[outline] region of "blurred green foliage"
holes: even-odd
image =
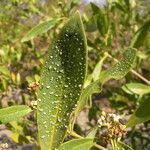
[[[150,81],[150,36],[149,32],[150,28],[150,22],[149,18],[150,14],[150,3],[145,0],[108,0],[105,6],[101,7],[97,4],[94,3],[88,4],[84,1],[74,0],[55,0],[46,0],[1,0],[0,3],[0,108],[20,104],[25,104],[32,107],[34,110],[36,107],[36,94],[38,87],[38,83],[40,76],[41,67],[44,61],[44,57],[47,53],[47,50],[53,38],[56,37],[68,17],[72,15],[77,9],[81,12],[88,42],[88,76],[87,81],[91,78],[93,71],[106,52],[113,57],[119,59],[125,48],[126,48],[131,46],[137,48],[137,57],[133,68],[142,75],[141,76]],[[93,114],[98,114],[101,110],[105,109],[105,111],[114,111],[120,114],[130,114],[138,107],[140,102],[146,100],[150,99],[149,93],[143,94],[142,95],[134,93],[132,95],[122,89],[120,87],[130,82],[135,83],[139,83],[146,84],[139,78],[131,73],[128,73],[126,77],[120,81],[110,81],[105,85],[102,93],[93,95],[93,102],[92,106],[89,110],[89,120],[94,120],[98,119]],[[36,126],[36,116],[35,112],[25,117],[25,120],[17,123],[10,123],[7,125],[14,135],[14,141],[21,143],[37,143]],[[149,131],[148,122],[147,121],[142,129],[138,130],[134,127],[124,139],[128,139],[133,148],[138,150],[143,149],[149,149],[150,147],[148,140],[144,132],[145,128]],[[22,39],[30,29],[42,22],[60,17],[61,21],[45,33],[29,41],[21,43]],[[107,57],[101,65],[103,70],[109,68],[114,62],[113,58]],[[110,107],[101,107],[102,99],[106,99],[104,103],[108,103]],[[21,132],[16,132],[19,125]],[[90,126],[93,125],[89,122]],[[32,131],[31,128],[35,128]]]

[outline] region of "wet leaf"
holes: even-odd
[[[136,50],[131,48],[130,48],[126,50],[124,54],[124,58],[119,62],[109,69],[105,71],[101,72],[99,79],[89,85],[84,89],[82,93],[76,109],[74,113],[75,117],[76,118],[79,113],[85,106],[86,102],[90,96],[94,93],[96,93],[101,92],[102,88],[102,85],[108,81],[108,80],[113,79],[119,80],[120,79],[124,77],[130,70],[135,59],[136,54]]]
[[[124,58],[119,62],[112,67],[108,70],[102,72],[100,76],[100,79],[98,79],[102,82],[100,83],[104,83],[111,79],[115,79],[118,80],[124,77],[130,70],[135,59],[136,54],[136,50],[132,48],[128,48],[125,52],[124,54]]]
[[[141,95],[150,93],[150,86],[140,83],[127,83],[129,84],[124,84],[126,85],[122,86],[122,88],[126,93],[131,94],[136,94]]]
[[[94,145],[93,140],[94,139],[85,138],[83,139],[74,139],[62,144],[58,150],[88,150]]]
[[[136,125],[147,121],[150,120],[150,100],[146,99],[140,104],[140,105],[137,109],[129,119],[126,125],[127,127],[131,127]]]
[[[19,105],[17,106],[12,106],[5,108],[0,109],[0,123],[8,123],[8,122],[16,120],[17,122],[17,120],[30,112],[31,112],[31,110],[28,106],[24,105]]]
[[[29,41],[30,40],[36,37],[37,36],[42,34],[46,32],[55,26],[60,20],[60,18],[54,18],[56,19],[52,19],[44,22],[40,24],[39,24],[30,30],[25,36],[25,38],[24,36],[21,42]]]
[[[149,31],[150,31],[150,21],[147,21],[142,27],[138,29],[138,30],[135,34],[131,42],[131,47],[140,48],[138,47],[142,46],[143,43],[147,36]]]
[[[81,93],[84,82],[86,71],[86,59],[87,55],[86,46],[86,38],[85,38],[83,26],[79,13],[76,13],[63,28],[58,37],[53,43],[48,53],[45,64],[43,67],[42,72],[40,84],[40,88],[38,96],[38,108],[37,117],[39,137],[41,148],[43,150],[48,150],[46,149],[52,150],[59,147],[63,140],[66,134],[67,129],[69,122],[70,115],[76,105]]]

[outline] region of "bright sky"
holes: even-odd
[[[106,4],[107,0],[83,0],[83,2],[88,3],[92,2],[96,4],[100,7],[102,7]]]

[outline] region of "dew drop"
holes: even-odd
[[[54,92],[50,92],[49,94],[52,95],[50,94],[54,94]]]
[[[67,98],[67,95],[64,95],[64,98]]]
[[[69,87],[67,86],[69,85],[64,85],[65,88]]]
[[[42,99],[38,99],[39,103],[41,100]]]
[[[49,66],[48,70],[49,68],[49,71],[52,67],[53,66]]]
[[[61,69],[60,72],[63,73],[63,69]]]
[[[58,76],[59,79],[61,79],[61,76]]]
[[[43,91],[43,95],[46,95],[45,91],[44,93]]]
[[[80,84],[77,86],[81,88],[82,85]]]
[[[48,129],[47,131],[46,129],[46,133],[49,133]]]
[[[44,110],[40,108],[39,111],[42,112]]]
[[[44,121],[43,124],[46,124],[46,121]]]
[[[51,86],[46,86],[47,89],[51,88],[49,87]]]
[[[43,112],[44,115],[46,115],[46,112]]]
[[[46,137],[44,135],[40,137],[43,139]]]
[[[55,48],[58,49],[58,46],[56,44]]]

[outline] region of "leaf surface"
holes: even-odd
[[[28,41],[32,39],[38,35],[42,35],[41,34],[46,32],[55,26],[60,20],[60,18],[54,18],[56,19],[52,19],[39,24],[31,29],[25,36],[25,38],[24,36],[21,42],[23,42]]]
[[[98,127],[97,126],[93,128],[92,129],[87,135],[86,138],[95,138],[96,132],[97,134]]]
[[[0,123],[7,123],[11,121],[16,121],[14,120],[18,121],[17,120],[30,112],[31,112],[31,110],[28,106],[24,105],[19,105],[17,106],[12,106],[0,109]]]
[[[101,72],[102,67],[104,60],[108,57],[108,53],[104,53],[104,55],[101,59],[96,65],[92,74],[93,79],[94,81],[98,80]]]
[[[105,71],[101,72],[99,79],[89,85],[84,89],[82,93],[76,109],[74,113],[75,117],[77,117],[77,116],[81,110],[85,107],[86,102],[89,97],[90,96],[94,93],[95,93],[101,92],[102,88],[102,85],[108,81],[108,80],[113,79],[119,80],[120,79],[124,77],[130,70],[135,59],[136,54],[136,50],[131,48],[130,48],[126,50],[124,54],[124,58],[119,62],[113,66],[109,69]]]
[[[128,48],[124,53],[124,58],[119,62],[112,67],[108,70],[102,72],[100,76],[100,79],[99,79],[101,83],[104,83],[111,79],[115,79],[118,80],[124,77],[130,70],[134,62],[136,54],[136,50],[132,48]]]
[[[83,139],[74,139],[62,144],[58,150],[88,150],[94,145],[93,141],[94,140],[89,138],[85,138]]]
[[[144,122],[150,120],[150,100],[148,99],[146,99],[142,102],[141,103],[139,107],[138,107],[136,111],[132,114],[128,121],[126,125],[128,127],[132,127],[136,125]]]
[[[143,43],[147,36],[149,31],[150,31],[150,21],[147,21],[143,26],[138,29],[133,38],[131,42],[131,47],[140,48],[138,47],[142,46]]]
[[[124,84],[126,85],[122,86],[122,88],[126,93],[131,94],[136,94],[141,95],[150,93],[150,86],[140,83],[127,83],[129,84]]]
[[[65,137],[70,118],[71,113],[76,106],[77,102],[79,99],[85,79],[87,62],[86,59],[87,55],[86,46],[86,38],[85,38],[83,26],[79,13],[77,12],[68,22],[63,28],[58,37],[53,43],[48,53],[45,64],[43,67],[42,72],[40,84],[40,88],[38,96],[38,106],[37,117],[39,137],[41,148],[43,150],[52,150],[59,147]]]

